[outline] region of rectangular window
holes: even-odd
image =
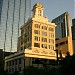
[[[49,33],[49,37],[54,38],[54,34],[53,33]]]
[[[40,34],[40,31],[38,30],[34,30],[35,35],[36,34]]]
[[[41,47],[47,49],[47,45],[45,44],[40,45],[43,46]]]
[[[17,66],[17,59],[15,59],[15,63]]]
[[[38,43],[34,43],[34,47],[39,47],[40,49],[40,44]]]
[[[40,25],[39,24],[35,24],[35,28],[40,28]]]
[[[54,40],[53,39],[49,39],[49,43],[54,44]]]
[[[45,36],[47,36],[47,32],[43,32],[42,30],[42,35]]]
[[[49,44],[49,49],[52,50],[54,50],[54,46],[50,45]]]
[[[34,40],[39,41],[40,41],[40,37],[36,36],[34,36]]]
[[[9,65],[11,66],[11,61],[9,61]]]
[[[47,30],[47,27],[46,26],[42,26],[42,29]]]
[[[12,65],[14,65],[14,60],[12,60]]]
[[[42,42],[47,42],[47,38],[42,38]]]
[[[21,64],[21,58],[19,58],[19,64]]]
[[[53,27],[49,27],[49,31],[54,31]]]

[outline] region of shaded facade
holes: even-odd
[[[10,52],[4,52],[3,49],[0,49],[0,69],[4,69],[4,59],[5,57],[10,55]],[[11,52],[11,54],[14,54],[14,52]]]
[[[30,18],[28,17],[32,17],[30,16],[31,4],[31,0],[0,0],[0,8],[1,6],[0,11],[2,10],[2,12],[0,12],[1,13],[1,17],[0,20],[1,18],[0,29],[0,48],[4,50],[5,51],[10,51],[14,52],[17,51],[17,40],[20,35],[21,35],[20,28],[23,24],[24,26],[24,23]]]
[[[57,25],[56,30],[56,39],[58,39],[63,38],[68,36],[72,36],[71,31],[71,25],[70,20],[70,16],[68,12],[66,12],[61,15],[52,20],[52,22],[56,24]]]

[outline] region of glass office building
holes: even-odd
[[[52,20],[52,22],[56,24],[57,25],[56,28],[56,39],[58,39],[63,38],[68,36],[72,36],[71,31],[71,27],[70,16],[68,12],[66,12],[64,13]]]
[[[0,7],[2,7],[0,10],[0,12],[2,8],[1,20],[0,27],[0,49],[3,49],[5,51],[10,51],[14,52],[17,51],[17,40],[20,35],[21,31],[20,33],[20,28],[23,24],[24,26],[24,24],[28,19],[29,18],[31,17],[31,10],[30,12],[31,8],[31,0],[2,0],[3,2],[4,3],[0,2]]]
[[[0,24],[1,22],[1,18],[2,8],[3,0],[0,0]]]

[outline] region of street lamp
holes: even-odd
[[[58,50],[57,49],[53,51],[56,51],[56,55],[57,61],[57,67],[58,65],[58,60],[59,62],[58,54]]]

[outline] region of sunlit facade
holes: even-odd
[[[21,37],[20,48],[21,46],[20,51],[21,51],[27,48],[30,49],[32,49],[34,51],[46,51],[48,53],[50,52],[48,51],[55,50],[55,27],[56,27],[55,23],[48,22],[48,18],[44,17],[43,14],[44,9],[41,4],[37,3],[38,4],[34,5],[33,10],[32,8],[33,15],[31,19],[29,20],[28,21],[26,24],[21,27]]]
[[[21,35],[20,28],[23,24],[24,25],[25,22],[31,17],[30,13],[31,7],[31,0],[3,0],[3,3],[1,3],[0,6],[1,8],[1,4],[2,4],[2,12],[1,17],[0,32],[0,48],[6,51],[10,51],[14,52],[17,51],[17,40],[20,35]],[[0,10],[1,12],[1,9]]]
[[[74,55],[75,53],[75,18],[73,19],[72,20],[72,37],[74,50]]]
[[[65,37],[58,40],[56,40],[56,50],[57,48],[59,55],[61,51],[61,54],[64,56],[66,56],[66,55],[69,51],[70,55],[73,55],[74,54],[73,45],[72,37],[70,36],[66,37]]]
[[[20,72],[23,71],[24,68],[30,66],[39,67],[43,67],[45,62],[46,64],[51,65],[53,64],[50,62],[56,62],[56,52],[54,51],[55,49],[55,27],[56,27],[55,23],[52,23],[47,20],[49,19],[43,16],[44,10],[43,6],[41,5],[43,4],[37,3],[33,6],[33,7],[32,11],[33,15],[31,19],[30,19],[22,26],[21,27],[21,35],[18,39],[18,49],[17,53],[9,56],[5,58],[5,70],[7,70],[7,71],[12,73],[12,72],[16,71],[15,70]],[[37,61],[40,61],[38,64]]]

